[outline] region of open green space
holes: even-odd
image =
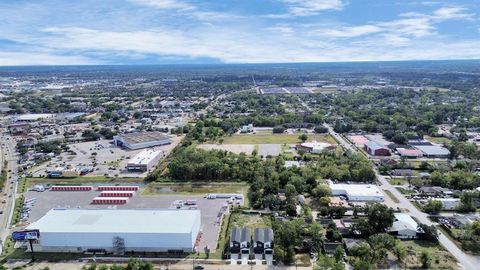
[[[391,191],[387,190],[383,190],[390,198],[390,199],[396,203],[399,203],[400,201],[399,202],[398,198],[395,197]]]
[[[91,183],[101,183],[106,182],[104,183],[123,182],[143,182],[143,178],[120,178],[116,177],[94,176],[82,176],[84,177],[64,178],[58,178],[28,177],[25,179],[26,183],[26,187],[29,188],[37,184],[42,184],[63,185],[81,185]]]
[[[248,186],[246,183],[218,182],[213,183],[207,182],[183,182],[179,183],[171,182],[156,182],[148,184],[148,185],[143,194],[145,195],[178,194],[196,194],[219,193],[241,193],[246,196],[248,190]]]
[[[417,240],[411,240],[407,241],[401,241],[406,246],[407,250],[407,256],[404,261],[404,267],[407,269],[417,269],[421,268],[420,255],[422,251],[426,251],[432,256],[431,264],[429,269],[457,269],[459,268],[455,259],[449,252],[444,249],[441,245],[425,241]]]
[[[415,193],[414,191],[408,190],[404,188],[400,187],[396,187],[396,188],[401,194],[406,195],[410,195]]]
[[[425,139],[433,143],[440,144],[449,144],[453,141],[451,139],[444,137],[438,137],[424,136]]]
[[[223,144],[293,144],[300,143],[299,134],[248,134],[244,135],[240,134],[224,137]],[[314,139],[320,142],[326,142],[336,144],[335,140],[331,136],[327,135],[323,135],[315,134],[316,135],[309,134],[307,141],[311,141]]]

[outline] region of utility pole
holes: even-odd
[[[36,261],[35,260],[33,248],[33,240],[35,239],[28,239],[30,245],[32,262]]]

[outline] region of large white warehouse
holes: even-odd
[[[164,152],[160,150],[146,149],[144,149],[139,153],[128,161],[127,165],[127,169],[129,170],[144,171],[148,171],[157,165],[157,164],[162,157],[164,157]]]
[[[171,144],[171,138],[165,134],[157,131],[153,131],[149,132],[138,132],[122,134],[113,137],[114,143],[115,145],[126,148],[132,150]]]
[[[126,251],[169,252],[192,252],[201,226],[200,210],[142,210],[92,209],[88,210],[82,209],[52,209],[42,218],[28,226],[27,230],[39,229],[40,237],[34,247],[34,251],[55,252],[71,252],[104,251],[122,254]]]
[[[329,185],[331,189],[333,196],[345,196],[349,201],[366,202],[370,201],[383,202],[384,200],[384,195],[377,186],[373,185],[365,184],[335,184],[329,180]]]

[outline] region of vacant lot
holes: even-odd
[[[440,245],[436,245],[428,242],[422,241],[402,241],[407,248],[408,254],[405,260],[405,265],[407,269],[417,268],[421,268],[420,255],[425,249],[432,257],[432,263],[430,269],[460,269],[454,257]]]
[[[255,145],[251,144],[202,144],[198,146],[198,147],[202,149],[209,150],[214,150],[212,149],[219,150],[223,150],[238,154],[242,153],[251,154],[254,149],[255,149]]]
[[[225,137],[223,144],[293,144],[300,143],[299,134],[244,134],[237,134],[231,136]],[[335,140],[328,135],[309,135],[307,141],[315,140],[335,144]]]

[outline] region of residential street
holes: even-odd
[[[380,188],[391,192],[400,202],[396,203],[391,200],[390,206],[394,207],[394,206],[408,210],[409,214],[422,223],[429,225],[434,224],[428,219],[427,214],[420,211],[391,184],[388,181],[385,176],[380,175],[380,174],[374,165],[374,169],[378,180],[381,184]],[[439,234],[439,243],[446,248],[457,260],[466,269],[479,269],[480,261],[480,257],[467,254],[457,247],[456,244],[443,234]],[[331,126],[325,124],[331,134],[343,147],[357,153],[357,151],[354,146],[345,140],[342,136],[335,132]]]

